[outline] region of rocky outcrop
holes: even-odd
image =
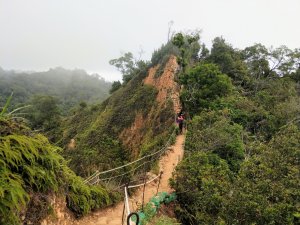
[[[165,104],[169,98],[172,100],[174,108],[174,112],[177,113],[181,110],[181,107],[179,95],[180,87],[176,82],[175,80],[176,74],[179,68],[177,61],[175,56],[170,56],[170,57],[165,67],[162,75],[156,78],[155,75],[159,66],[159,65],[152,67],[149,71],[148,75],[144,80],[144,84],[151,85],[153,86],[158,90],[157,101],[160,105]]]

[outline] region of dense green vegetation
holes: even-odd
[[[13,114],[6,113],[7,104],[0,114],[0,215],[0,224],[17,224],[21,223],[20,218],[23,218],[22,223],[30,223],[37,224],[51,212],[51,196],[55,194],[67,199],[67,206],[74,212],[76,216],[81,216],[88,213],[93,209],[99,208],[113,203],[118,197],[116,194],[111,194],[107,190],[100,186],[90,187],[84,184],[82,178],[76,176],[74,172],[70,170],[65,159],[60,154],[62,150],[55,146],[50,144],[45,136],[33,132],[20,121],[13,117]]]
[[[165,216],[160,216],[160,217],[155,219],[151,224],[156,225],[174,225],[178,224],[176,220],[172,218]]]
[[[62,116],[58,105],[58,101],[56,98],[49,96],[40,96],[36,95],[31,99],[29,103],[30,105],[23,110],[25,119],[28,119],[28,123],[32,129],[36,130],[42,133],[47,136],[50,142],[54,143],[58,142],[61,138],[62,134],[61,128]]]
[[[46,72],[35,72],[29,73],[23,72],[5,71],[0,68],[0,105],[4,105],[7,98],[14,91],[14,97],[10,106],[12,109],[21,104],[27,104],[36,95],[50,96],[55,97],[58,101],[58,105],[62,113],[65,114],[73,107],[83,101],[92,103],[95,102],[99,102],[105,99],[109,96],[109,90],[111,86],[111,83],[107,82],[97,74],[89,75],[83,70],[75,69],[77,70],[68,70],[61,68],[50,69]]]
[[[178,196],[178,206],[176,210],[177,215],[183,224],[300,224],[300,122],[300,88],[299,79],[300,63],[299,50],[290,50],[285,46],[269,49],[259,44],[241,50],[235,49],[221,38],[216,38],[213,42],[212,49],[202,58],[200,52],[198,60],[188,66],[180,73],[179,80],[184,86],[181,96],[185,109],[192,119],[188,124],[185,149],[186,153],[185,158],[177,168],[171,183]]]

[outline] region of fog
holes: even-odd
[[[298,28],[300,19],[300,0],[294,0],[213,0],[209,1],[199,0],[188,0],[184,1],[174,0],[154,0],[150,1],[142,0],[54,0],[0,0],[0,27],[1,31],[0,46],[0,65],[3,69],[30,70],[41,71],[60,66],[68,69],[81,68],[90,73],[97,73],[109,80],[116,80],[121,79],[121,75],[107,62],[111,59],[119,57],[122,52],[132,51],[135,56],[142,48],[144,52],[143,59],[150,59],[151,53],[163,43],[167,41],[168,25],[170,21],[174,22],[172,31],[183,31],[191,29],[202,29],[201,41],[210,46],[211,40],[217,36],[222,36],[235,47],[242,48],[257,43],[261,43],[267,46],[275,46],[286,45],[291,49],[300,47],[300,32]]]

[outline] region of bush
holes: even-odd
[[[193,118],[189,125],[189,130],[187,134],[185,148],[187,152],[195,152],[199,151],[210,152],[214,153],[220,156],[221,158],[226,160],[229,165],[230,169],[234,172],[238,172],[240,164],[244,158],[244,144],[242,139],[243,135],[243,130],[242,126],[232,122],[229,116],[229,112],[225,109],[222,111],[204,111],[197,116]]]
[[[276,134],[269,143],[258,146],[260,154],[255,155],[247,161],[243,162],[239,171],[238,178],[235,182],[232,190],[232,194],[225,204],[225,209],[223,214],[227,221],[233,224],[238,224],[245,223],[250,224],[255,223],[259,225],[268,224],[299,224],[299,207],[300,191],[299,164],[300,152],[299,148],[300,132],[298,127],[294,125],[289,125]]]
[[[183,224],[214,224],[217,220],[224,207],[223,203],[228,197],[230,190],[230,185],[232,177],[231,173],[225,160],[223,160],[215,154],[199,152],[195,152],[186,157],[177,167],[174,176],[176,178],[171,180],[171,186],[175,189],[177,196],[177,200],[180,205],[176,210],[177,216]]]
[[[35,219],[36,221],[45,217],[49,204],[46,196],[50,193],[63,193],[67,192],[68,204],[69,208],[75,212],[77,216],[85,214],[92,210],[112,203],[115,198],[107,192],[104,188],[98,187],[90,187],[84,184],[82,178],[78,177],[67,167],[67,163],[59,153],[61,149],[50,144],[48,140],[43,135],[31,133],[29,129],[23,129],[23,127],[8,118],[0,118],[1,127],[0,128],[0,191],[0,224],[17,224],[21,222],[19,218],[21,211],[26,210],[29,203],[29,210],[26,214],[25,220]],[[30,206],[34,205],[41,208],[38,213]],[[34,196],[42,196],[41,198]],[[36,213],[33,217],[32,213]]]

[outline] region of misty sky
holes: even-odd
[[[286,45],[292,49],[300,47],[300,0],[178,0],[43,0],[0,0],[0,67],[7,70],[13,69],[20,70],[35,70],[40,71],[59,66],[69,69],[80,68],[92,73],[96,72],[108,80],[114,80],[121,79],[121,75],[107,62],[111,59],[119,57],[122,52],[132,51],[136,56],[141,48],[145,51],[144,58],[150,59],[151,53],[167,40],[168,22],[174,21],[173,30],[182,31],[192,29],[202,29],[202,41],[211,47],[211,40],[217,36],[222,36],[235,47],[242,48],[257,43],[262,43],[268,47],[272,45],[276,47]]]

